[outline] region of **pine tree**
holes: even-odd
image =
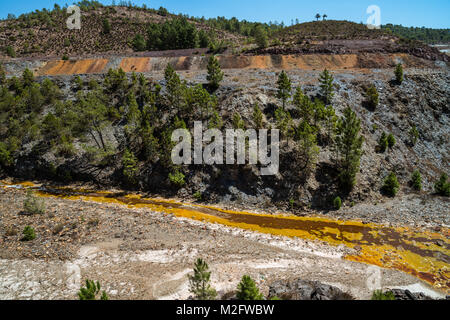
[[[208,128],[211,129],[221,129],[223,126],[223,122],[222,118],[216,110],[214,110],[211,117],[209,121]]]
[[[334,94],[333,81],[334,81],[333,77],[326,68],[320,75],[319,81],[320,83],[320,92],[323,100],[326,105],[331,104]]]
[[[297,129],[295,137],[297,142],[298,142],[301,159],[304,161],[304,165],[300,169],[302,171],[306,170],[311,171],[316,165],[319,153],[319,148],[317,145],[317,138],[314,130],[305,119],[299,125]]]
[[[103,29],[103,33],[106,34],[110,34],[111,30],[111,25],[108,19],[104,18],[106,19],[103,19],[102,23]]]
[[[384,132],[383,132],[378,142],[378,151],[382,153],[386,152],[387,149],[389,145],[388,142],[387,138],[387,134]]]
[[[234,113],[232,121],[233,125],[233,127],[235,130],[240,129],[245,130],[245,124],[241,117],[239,113]]]
[[[412,175],[411,180],[411,186],[417,191],[421,191],[422,189],[422,180],[420,172],[417,170],[415,170]]]
[[[95,284],[94,281],[88,280],[86,280],[86,288],[82,287],[78,293],[79,299],[80,300],[96,300],[100,292],[101,288],[100,283],[97,281]],[[100,297],[100,300],[109,300],[109,299],[105,291],[103,291]]]
[[[417,126],[413,125],[410,130],[409,132],[410,142],[412,146],[414,146],[416,145],[419,138],[419,132],[416,127]]]
[[[263,49],[267,47],[268,45],[268,39],[267,32],[263,27],[259,25],[256,29],[255,32],[255,39],[258,46],[258,48]]]
[[[312,102],[307,95],[305,95],[300,87],[298,87],[295,92],[294,96],[293,97],[293,104],[299,112],[300,118],[306,121],[310,124],[312,119],[314,115],[314,107]]]
[[[373,85],[372,85],[366,89],[366,97],[368,106],[372,109],[374,109],[378,106],[379,102],[379,94],[375,86]]]
[[[0,65],[0,86],[6,83],[6,73],[2,65]]]
[[[396,141],[396,140],[393,134],[391,132],[387,137],[387,141],[389,149],[393,149],[394,145],[395,147]]]
[[[176,109],[174,110],[179,110],[181,106],[182,90],[182,86],[181,81],[178,75],[175,71],[171,64],[168,64],[165,70],[165,78],[167,90],[167,99],[170,105],[170,107]]]
[[[208,72],[207,79],[211,88],[211,89],[216,90],[219,88],[220,83],[223,79],[224,74],[221,69],[220,66],[219,62],[216,57],[213,54],[209,59],[207,68]]]
[[[383,185],[382,190],[385,194],[391,197],[395,197],[398,191],[400,186],[396,176],[395,173],[391,172],[386,178]]]
[[[450,182],[448,182],[448,175],[444,173],[445,174],[442,174],[439,180],[435,185],[435,190],[438,195],[449,197],[450,195]]]
[[[292,87],[291,86],[291,82],[288,76],[284,70],[279,74],[279,75],[277,83],[278,87],[277,98],[281,99],[282,101],[283,110],[285,110],[285,106],[286,102],[291,96]]]
[[[360,122],[355,113],[348,106],[344,112],[344,116],[338,120],[337,127],[336,146],[338,154],[338,161],[340,168],[339,179],[340,177],[341,186],[349,190],[353,188],[356,183],[356,174],[358,173],[360,165],[360,160],[362,152],[363,137],[359,135],[361,127]]]
[[[250,276],[244,275],[241,281],[238,286],[237,297],[237,299],[242,300],[263,300],[264,298],[262,294],[260,292],[254,281]]]
[[[127,149],[126,149],[122,158],[123,172],[124,177],[126,178],[127,182],[133,184],[136,182],[137,174],[138,174],[137,159],[133,153]]]
[[[202,259],[198,259],[195,264],[194,269],[194,274],[188,276],[190,285],[190,291],[194,296],[195,300],[214,300],[217,295],[216,291],[211,287],[210,281],[211,272],[209,272],[209,267],[207,263]]]
[[[402,83],[404,79],[403,68],[402,64],[398,64],[396,67],[395,72],[395,77],[398,84],[402,84]]]
[[[276,125],[278,130],[279,128],[282,138],[286,138],[289,142],[289,138],[294,135],[293,134],[293,125],[292,118],[289,112],[288,112],[281,108],[279,108],[275,111]]]

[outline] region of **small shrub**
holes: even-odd
[[[384,132],[383,132],[378,142],[378,151],[382,153],[386,152],[387,149],[389,145],[388,142],[387,138],[387,134]]]
[[[64,61],[68,61],[69,60],[69,56],[65,55],[63,55],[62,60]]]
[[[395,298],[394,294],[390,291],[388,291],[384,293],[383,292],[382,290],[377,290],[373,292],[372,299],[370,300],[395,300]]]
[[[391,172],[387,177],[384,182],[384,184],[382,188],[382,191],[387,195],[391,197],[395,197],[398,191],[400,186],[396,176],[395,173]]]
[[[342,206],[342,201],[340,197],[339,196],[335,198],[333,202],[334,207],[336,210],[340,210]]]
[[[449,197],[450,195],[450,182],[448,182],[448,175],[444,173],[445,174],[442,174],[439,180],[435,185],[435,190],[438,195]]]
[[[387,136],[387,140],[389,149],[391,149],[395,146],[396,142],[396,140],[393,134],[392,133]]]
[[[402,64],[398,64],[396,67],[395,72],[395,77],[398,84],[402,84],[402,83],[404,79],[403,68]]]
[[[410,130],[409,133],[410,141],[413,146],[415,146],[419,138],[419,133],[415,125],[413,125]]]
[[[16,236],[17,235],[17,231],[14,227],[10,226],[11,227],[6,227],[5,230],[5,235],[8,237],[12,236]]]
[[[93,283],[95,282],[87,279],[86,282],[86,287],[81,287],[79,292],[78,293],[79,300],[97,300],[101,287],[99,282]],[[102,293],[100,297],[100,300],[109,300],[109,298],[105,291],[102,291]]]
[[[23,206],[24,211],[29,214],[44,214],[46,209],[44,200],[40,199],[30,190],[28,190],[27,193]]]
[[[417,170],[415,170],[412,175],[411,180],[411,185],[414,190],[421,191],[422,189],[422,180],[420,172]]]
[[[103,33],[105,34],[109,34],[111,31],[111,25],[108,19],[104,18],[106,19],[103,19],[102,23],[103,29]]]
[[[9,46],[6,49],[6,53],[9,57],[14,58],[16,57],[16,53],[13,47]]]
[[[202,199],[202,193],[199,191],[198,191],[193,194],[195,195],[193,195],[196,200],[199,201]]]
[[[176,173],[169,173],[169,179],[172,184],[178,187],[182,187],[185,183],[185,176],[182,172],[178,171],[174,172]]]
[[[30,226],[26,226],[23,231],[23,236],[21,240],[24,241],[31,241],[35,239],[36,237],[35,230]]]
[[[250,276],[244,275],[241,281],[238,286],[237,297],[240,300],[263,300],[263,296],[260,292],[254,281]]]
[[[375,86],[373,85],[366,89],[366,95],[367,103],[370,108],[374,109],[378,106],[379,102],[379,94]]]

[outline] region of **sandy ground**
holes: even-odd
[[[78,289],[85,279],[99,280],[112,299],[189,299],[188,275],[196,258],[203,257],[209,264],[212,271],[212,283],[221,295],[233,291],[244,274],[251,275],[266,295],[271,281],[292,278],[315,280],[335,286],[351,294],[358,299],[370,298],[372,290],[378,287],[389,288],[399,288],[404,287],[436,296],[443,296],[418,279],[399,271],[383,269],[354,262],[343,260],[342,256],[352,251],[344,246],[336,247],[296,238],[277,237],[213,224],[209,224],[152,212],[146,209],[130,209],[125,206],[58,199],[46,199],[47,212],[40,216],[20,216],[25,190],[0,189],[0,299],[76,299]],[[20,242],[20,233],[26,224],[36,227],[37,238],[30,242]],[[52,226],[62,222],[65,226],[59,233],[51,232]],[[21,230],[14,235],[13,229]]]

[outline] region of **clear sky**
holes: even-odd
[[[329,19],[342,20],[347,20],[366,23],[368,16],[366,10],[369,5],[377,5],[381,10],[381,24],[391,23],[409,26],[440,28],[450,28],[449,18],[450,8],[450,0],[444,0],[342,0],[245,0],[136,0],[132,2],[138,5],[144,4],[152,8],[166,7],[170,12],[188,14],[192,16],[200,16],[211,17],[224,16],[228,18],[235,17],[252,21],[272,22],[277,21],[290,25],[292,19],[298,19],[302,22],[313,20],[316,13],[327,14]],[[57,0],[0,0],[0,18],[5,18],[9,12],[17,15],[44,8],[52,9],[55,2],[60,5],[71,4],[77,1]],[[113,0],[102,0],[103,4],[111,4]]]

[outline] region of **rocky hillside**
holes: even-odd
[[[333,208],[333,198],[340,196],[346,204],[376,200],[385,197],[381,191],[384,179],[393,171],[400,182],[399,194],[415,193],[409,184],[413,170],[421,171],[424,192],[433,193],[434,184],[449,167],[449,118],[450,92],[448,68],[433,70],[407,69],[403,83],[395,83],[393,69],[366,73],[359,71],[335,71],[333,86],[335,94],[331,102],[331,120],[343,118],[345,108],[350,107],[361,122],[360,133],[364,139],[356,186],[350,193],[343,191],[339,183],[340,167],[333,156],[334,144],[330,139],[327,118],[319,115],[321,94],[318,80],[320,71],[292,69],[287,74],[292,82],[292,95],[299,87],[313,107],[315,116],[309,122],[314,130],[307,136],[318,149],[305,149],[304,115],[289,97],[285,112],[280,108],[282,102],[277,96],[277,73],[270,70],[226,70],[224,80],[216,92],[206,91],[206,72],[201,70],[180,72],[181,82],[173,88],[167,88],[167,81],[178,83],[176,73],[168,80],[161,71],[138,75],[112,71],[105,75],[41,77],[35,79],[27,71],[22,78],[11,78],[3,84],[0,108],[2,113],[1,148],[3,175],[26,179],[49,179],[66,183],[77,181],[94,182],[103,186],[118,186],[128,189],[140,189],[158,194],[175,195],[185,198],[198,197],[205,201],[229,201],[249,205],[286,207],[295,211],[311,207],[319,209]],[[285,135],[281,144],[280,173],[274,177],[259,176],[259,166],[196,165],[179,167],[171,165],[168,156],[172,147],[168,137],[173,128],[185,127],[192,129],[194,120],[202,120],[205,126],[224,128],[256,128],[255,105],[261,112],[261,122],[264,127],[293,128],[295,136]],[[380,153],[379,140],[383,133],[392,134],[396,142],[389,150]],[[367,89],[373,85],[380,96],[377,106],[368,105]],[[411,133],[414,126],[418,135]],[[315,153],[312,161],[309,152]]]
[[[0,21],[0,37],[2,49],[0,58],[15,57],[54,57],[58,58],[97,54],[112,54],[132,52],[136,51],[133,42],[137,35],[147,38],[147,32],[150,24],[161,24],[181,17],[155,10],[136,7],[114,6],[103,6],[95,3],[89,6],[81,6],[81,30],[71,30],[67,28],[66,22],[69,16],[65,9],[58,7],[51,11],[43,10],[20,16],[19,18]],[[214,36],[214,41],[219,42],[224,41],[238,45],[245,37],[221,30],[216,30],[198,21],[186,20],[196,27],[197,31],[201,30]],[[193,47],[201,47],[200,43]]]
[[[81,30],[68,30],[66,23],[69,16],[65,8],[57,6],[52,10],[44,10],[22,15],[16,19],[0,20],[0,38],[1,42],[0,59],[6,59],[18,57],[27,58],[65,59],[89,55],[118,55],[122,54],[145,55],[153,51],[165,51],[161,55],[191,55],[194,51],[198,54],[206,52],[236,54],[339,54],[362,53],[407,53],[423,59],[448,61],[448,56],[422,42],[398,37],[386,28],[379,30],[370,30],[364,25],[346,21],[317,21],[298,24],[290,27],[284,27],[279,25],[241,21],[234,18],[228,20],[224,18],[210,19],[198,18],[171,14],[162,8],[158,10],[134,6],[104,6],[94,1],[84,1],[78,4],[81,8]],[[165,52],[176,48],[178,52]],[[197,49],[189,51],[181,49]]]

